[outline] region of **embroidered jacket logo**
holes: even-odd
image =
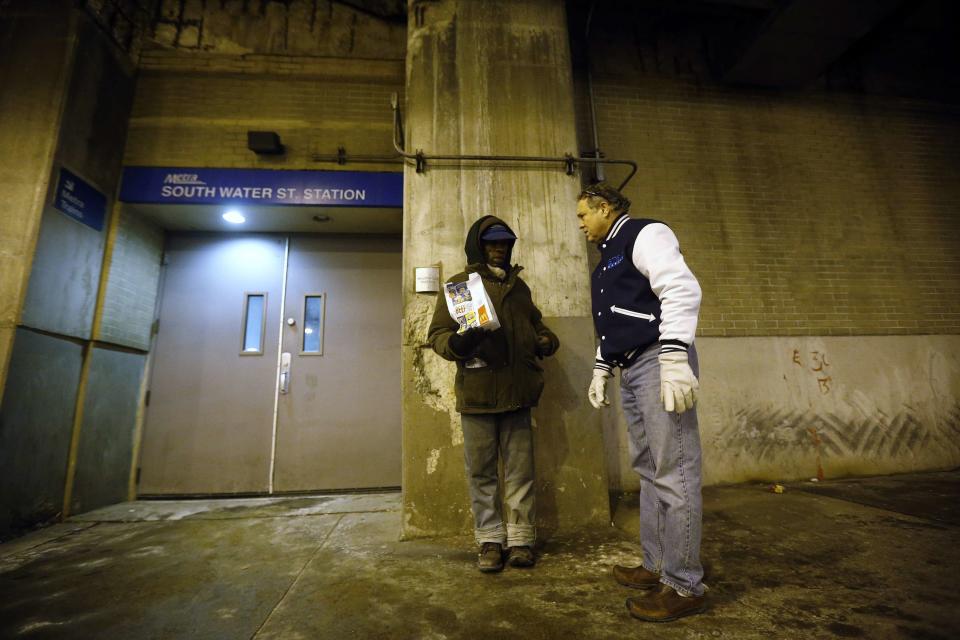
[[[613,268],[617,266],[623,262],[624,256],[620,254],[609,259],[606,264],[606,269],[608,270]]]

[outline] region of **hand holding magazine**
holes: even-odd
[[[476,273],[470,273],[466,282],[445,283],[445,297],[450,316],[459,324],[458,333],[462,333],[471,328],[480,328],[487,331],[493,331],[500,328],[500,324],[493,306],[485,289],[480,275]]]

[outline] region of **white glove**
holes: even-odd
[[[699,383],[688,362],[688,358],[685,352],[676,351],[659,354],[661,386],[661,399],[667,412],[682,413],[688,409],[692,409],[696,401],[696,394],[699,388]]]
[[[611,373],[595,368],[588,392],[588,398],[591,405],[597,409],[601,408],[610,404],[606,391],[607,378],[613,377]]]

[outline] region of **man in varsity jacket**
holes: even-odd
[[[705,607],[703,572],[699,557],[701,534],[701,453],[697,419],[694,405],[698,388],[698,361],[693,345],[702,291],[680,252],[677,238],[667,225],[656,220],[631,218],[628,213],[630,201],[610,185],[602,182],[585,189],[578,197],[577,213],[579,225],[589,241],[597,243],[601,258],[592,276],[592,312],[599,343],[588,399],[596,409],[609,405],[606,388],[615,368],[620,368],[622,404],[628,427],[632,467],[641,476],[640,527],[643,560],[638,567],[614,566],[613,574],[618,583],[644,592],[626,601],[631,615],[642,620],[665,621],[702,611]]]

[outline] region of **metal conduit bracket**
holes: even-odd
[[[562,157],[475,155],[438,155],[428,156],[420,148],[413,154],[406,152],[403,147],[402,119],[400,115],[398,96],[394,93],[391,97],[391,104],[394,114],[394,127],[392,139],[393,145],[398,154],[405,160],[414,160],[416,173],[421,174],[425,172],[428,159],[444,161],[468,161],[499,162],[509,163],[516,162],[536,162],[540,163],[563,162],[567,176],[573,176],[576,172],[576,166],[583,163],[604,164],[618,164],[631,166],[631,171],[618,187],[619,191],[623,189],[637,171],[637,162],[630,160],[620,160],[601,158],[577,158],[568,152]]]

